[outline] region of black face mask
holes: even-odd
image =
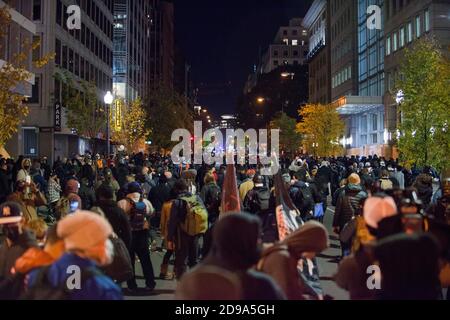
[[[19,226],[17,225],[5,225],[4,228],[5,235],[8,239],[14,243],[17,242],[20,236]]]

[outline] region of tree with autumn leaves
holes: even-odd
[[[441,170],[450,167],[450,61],[433,38],[420,39],[410,48],[406,48],[400,70],[401,75],[395,84],[396,91],[403,90],[404,98],[399,107],[400,113],[398,146],[402,162],[412,165],[416,164],[421,167],[430,165]]]
[[[116,102],[112,108],[112,112],[110,113],[111,129],[112,134],[111,138],[113,142],[124,145],[128,151],[138,151],[139,147],[145,144],[145,141],[150,132],[147,128],[147,113],[140,98],[137,99],[126,105],[123,99],[116,100]]]
[[[30,79],[31,75],[29,69],[29,60],[31,55],[34,50],[39,50],[40,42],[32,42],[30,38],[25,38],[19,44],[17,52],[13,52],[11,58],[0,67],[0,147],[4,145],[17,131],[20,125],[28,114],[29,110],[26,104],[27,98],[17,91],[18,87]],[[0,8],[0,50],[6,50],[1,44],[6,43],[5,37],[7,37],[11,21],[11,16],[8,5]],[[32,62],[35,68],[42,68],[54,57],[54,53],[44,55],[41,59]],[[19,43],[19,38],[15,40]]]
[[[297,132],[301,134],[304,138],[304,143],[308,151],[318,156],[330,156],[342,153],[342,147],[339,142],[340,138],[344,135],[345,128],[345,124],[334,106],[330,105],[316,104],[308,104],[300,109],[299,108],[299,113],[301,120],[296,127]]]

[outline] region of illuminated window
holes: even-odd
[[[409,22],[407,28],[407,41],[408,43],[412,42],[412,38],[413,32],[412,22]]]
[[[430,30],[430,13],[428,8],[425,12],[425,32],[431,31]]]
[[[298,40],[292,40],[292,44],[293,46],[297,46],[298,44]]]
[[[287,45],[289,45],[289,41],[286,37],[284,40],[283,38],[283,43]]]
[[[405,29],[402,27],[400,30],[400,48],[402,48],[405,44]]]
[[[386,40],[386,55],[390,55],[391,53],[391,38],[389,35]]]
[[[398,36],[396,31],[393,35],[393,50],[394,52],[397,51],[398,45]]]
[[[415,20],[416,33],[416,37],[419,38],[421,35],[421,21],[420,16],[417,16]]]

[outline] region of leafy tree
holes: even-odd
[[[149,131],[146,126],[147,117],[147,113],[143,106],[142,100],[139,98],[130,103],[127,107],[123,101],[113,107],[113,111],[110,113],[111,117],[111,123],[114,124],[118,121],[120,122],[120,126],[112,125],[112,141],[122,144],[130,151],[136,151],[139,144],[140,146],[149,133]],[[114,109],[119,108],[118,107],[126,110],[120,110],[121,118],[116,120],[117,110]],[[126,117],[122,116],[126,114]]]
[[[191,132],[193,132],[193,117],[191,112],[186,105],[185,97],[173,90],[165,87],[159,87],[151,92],[149,96],[146,99],[146,104],[149,108],[147,125],[154,145],[164,149],[168,149],[177,144],[171,141],[171,136],[173,131],[180,128],[187,129]]]
[[[398,144],[401,158],[406,163],[415,163],[420,166],[431,165],[439,169],[449,168],[450,162],[450,72],[450,62],[440,49],[433,38],[424,38],[417,41],[412,48],[406,48],[403,63],[400,69],[401,76],[396,83],[396,90],[402,90],[404,94],[404,99],[399,107],[401,118],[399,125],[400,134]]]
[[[106,128],[107,118],[106,111],[99,102],[95,84],[84,81],[75,82],[67,71],[62,71],[54,75],[63,84],[63,88],[62,92],[63,98],[62,104],[65,109],[67,117],[67,126],[75,130],[78,135],[93,139],[98,138],[99,134]]]
[[[30,38],[24,38],[20,44],[18,51],[13,54],[10,60],[5,62],[0,68],[0,146],[3,146],[17,131],[19,126],[28,114],[29,110],[26,104],[27,98],[17,91],[18,86],[24,83],[30,78],[29,65],[30,54],[35,50],[39,50],[40,42],[32,43]],[[9,27],[11,23],[11,16],[9,12],[9,7],[5,6],[0,9],[0,49],[5,50],[1,43],[6,43],[5,37],[7,36]],[[48,54],[33,62],[34,68],[42,68],[53,58],[54,54]],[[15,41],[19,42],[18,37]]]
[[[275,116],[270,123],[270,129],[280,129],[280,146],[283,151],[290,153],[296,153],[301,145],[302,140],[302,136],[296,131],[296,126],[297,124],[296,119],[289,117],[286,113],[282,112],[275,115]]]
[[[315,155],[322,156],[331,156],[342,152],[342,148],[339,143],[339,138],[344,135],[345,124],[338,113],[336,108],[331,105],[313,104],[308,104],[299,110],[299,114],[302,119],[297,125],[297,132],[303,135],[308,151],[312,150]]]

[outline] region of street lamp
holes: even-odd
[[[257,102],[261,104],[265,102],[265,98],[263,97],[258,97],[257,100]]]
[[[104,97],[104,101],[106,106],[107,120],[107,129],[106,127],[107,135],[107,156],[109,160],[110,150],[110,105],[113,103],[114,99],[113,95],[112,95],[111,91],[107,91],[107,92]]]

